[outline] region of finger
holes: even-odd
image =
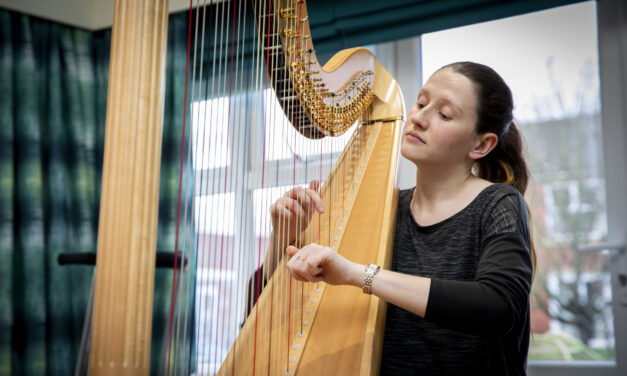
[[[288,192],[290,193],[288,197],[290,197],[296,200],[300,205],[302,207],[308,212],[310,211],[309,209],[311,206],[311,199],[309,195],[307,193],[305,188],[299,187],[297,187]]]
[[[291,264],[289,269],[291,276],[298,281],[304,282],[308,282],[311,280],[312,276],[308,275],[307,272],[303,266],[302,260],[298,260],[294,259],[288,262],[288,264]]]
[[[296,273],[291,276],[298,281],[305,282],[309,282],[309,280],[303,276],[296,272]]]
[[[324,208],[322,200],[316,190],[308,189],[306,192],[313,204],[320,213],[324,212]]]
[[[308,275],[312,277],[308,278],[309,280],[313,280],[313,278],[323,272],[323,268],[309,260],[305,263],[306,270]]]
[[[313,190],[317,192],[319,191],[320,183],[318,180],[312,180],[309,184],[309,189]]]
[[[286,219],[291,219],[292,215],[292,214],[286,207],[281,204],[277,203],[275,203],[270,207],[271,216],[275,218]]]
[[[320,274],[322,271],[303,260],[294,259],[295,262],[292,270],[300,277],[309,282],[314,280],[316,275]]]
[[[322,213],[324,209],[322,200],[316,190],[310,189],[298,188],[293,190],[292,195],[293,198],[297,199],[297,200],[305,210],[307,213],[311,213],[314,208]]]
[[[297,266],[293,264],[293,260],[291,260],[287,263],[287,267],[288,271],[293,278],[299,281],[306,282],[308,281],[305,276],[302,275]]]
[[[306,218],[306,212],[302,207],[297,200],[287,197],[283,197],[278,201],[278,205],[284,207],[291,212],[295,214],[298,220],[302,220]]]
[[[286,248],[286,252],[290,258],[294,256],[300,250],[296,247],[291,245]]]

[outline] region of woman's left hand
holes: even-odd
[[[287,263],[287,268],[292,277],[300,281],[315,282],[323,281],[323,282],[334,285],[348,285],[361,286],[364,272],[364,266],[351,262],[334,251],[330,248],[312,243],[300,249],[293,246],[287,247],[286,251],[290,259]]]

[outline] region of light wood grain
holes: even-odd
[[[89,370],[90,375],[145,375],[149,374],[158,200],[164,86],[163,82],[167,25],[168,0],[116,0],[112,35],[102,187],[100,210],[98,248]]]

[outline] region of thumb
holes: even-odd
[[[317,192],[318,192],[320,186],[320,182],[317,180],[312,180],[309,185],[309,188]]]
[[[286,252],[290,258],[291,257],[293,256],[300,250],[296,247],[291,245],[286,248]]]

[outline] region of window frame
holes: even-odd
[[[597,25],[602,125],[602,132],[604,151],[605,187],[606,191],[608,234],[606,243],[584,248],[590,252],[608,250],[612,253],[610,265],[610,274],[612,289],[612,306],[614,318],[615,352],[615,361],[603,362],[574,362],[540,361],[529,362],[527,371],[530,376],[559,376],[564,375],[581,376],[593,374],[597,376],[615,376],[627,374],[627,286],[621,286],[618,276],[627,274],[627,253],[625,245],[627,238],[627,156],[624,146],[627,142],[627,116],[624,104],[627,100],[627,68],[625,64],[627,56],[627,5],[620,0],[606,0],[596,2],[597,12]]]

